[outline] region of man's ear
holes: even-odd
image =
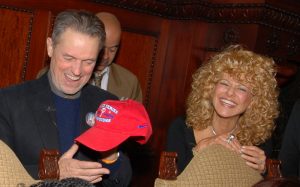
[[[53,43],[51,38],[49,36],[47,39],[47,52],[49,57],[52,57],[53,51]]]

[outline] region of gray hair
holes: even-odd
[[[99,38],[99,51],[104,45],[104,44],[106,37],[104,24],[93,13],[87,11],[79,10],[68,10],[62,12],[58,14],[55,20],[52,34],[52,38],[53,46],[57,46],[56,45],[59,41],[61,34],[65,32],[68,28],[73,29],[73,30],[90,36]]]

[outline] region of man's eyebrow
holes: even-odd
[[[91,58],[89,59],[83,59],[83,61],[98,61],[95,59]]]
[[[63,53],[63,56],[67,56],[75,58],[75,57],[70,54],[66,53]]]
[[[81,59],[79,60],[86,61],[96,61],[96,59],[92,58],[88,58],[86,59]],[[71,55],[66,53],[67,54],[63,54],[64,57],[70,57],[76,59],[77,59],[77,58]]]
[[[121,45],[117,44],[119,45],[110,46],[110,47],[105,46],[105,48],[110,48],[119,47]]]

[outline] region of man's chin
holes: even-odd
[[[77,88],[75,89],[64,89],[63,92],[64,94],[69,95],[73,95],[77,94],[80,90],[82,88]]]
[[[100,65],[100,67],[99,65],[96,69],[96,71],[100,71],[100,72],[104,70],[107,66]]]
[[[103,71],[104,69],[112,64],[112,62],[107,62],[109,61],[105,62],[101,62],[100,65],[99,64],[96,68],[97,71]]]

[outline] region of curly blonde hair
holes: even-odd
[[[275,78],[276,72],[275,62],[270,58],[255,53],[244,49],[241,45],[232,45],[214,56],[206,63],[197,70],[193,75],[193,79],[191,91],[187,99],[187,117],[186,124],[194,129],[201,130],[206,128],[211,125],[212,118],[214,110],[212,103],[212,94],[216,84],[224,73],[228,74],[232,78],[241,83],[251,85],[251,92],[253,95],[252,101],[246,110],[241,116],[238,121],[239,129],[237,133],[237,138],[242,145],[258,145],[262,143],[271,136],[274,128],[274,121],[278,114],[278,92],[277,83]]]

